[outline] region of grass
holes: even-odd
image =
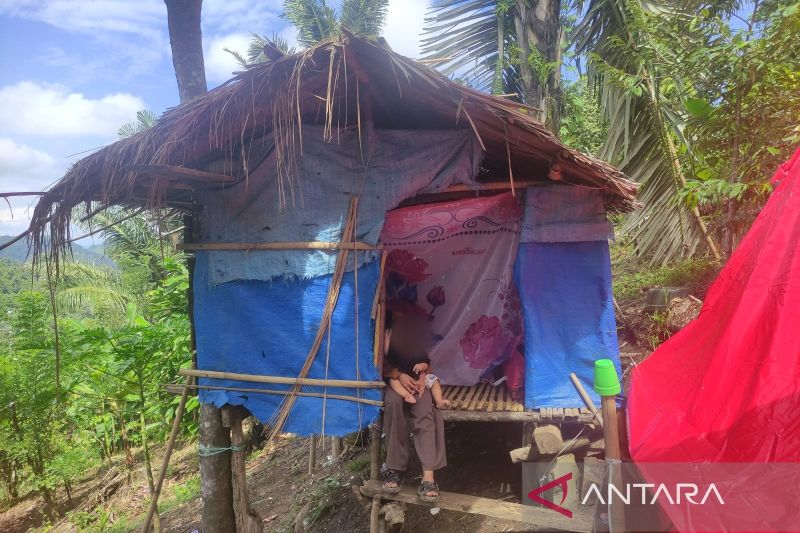
[[[632,247],[624,243],[614,243],[611,249],[613,278],[613,291],[616,298],[621,301],[635,299],[641,296],[642,290],[650,287],[665,286],[688,286],[694,293],[703,291],[713,279],[717,271],[716,265],[710,260],[703,258],[685,260],[663,265],[650,265],[635,257]]]
[[[369,465],[370,461],[369,457],[363,456],[354,459],[346,464],[347,468],[350,472],[355,474],[359,473],[365,469]]]

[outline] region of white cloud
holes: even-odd
[[[283,11],[283,0],[204,0],[202,8],[202,21],[205,32],[207,27],[220,34],[239,33],[245,32],[270,33],[276,25],[283,25],[280,20],[280,15]]]
[[[121,124],[132,120],[138,110],[146,108],[146,104],[139,98],[128,93],[120,93],[110,94],[98,99],[87,98],[84,94],[69,91],[67,87],[55,84],[43,84],[27,81],[0,88],[0,105],[10,111],[9,118],[0,123],[0,133],[47,137],[93,135],[109,140],[114,138],[117,130]]]
[[[250,40],[250,35],[245,33],[236,33],[227,35],[210,38],[204,47],[205,65],[207,79],[211,85],[215,85],[232,77],[232,73],[242,69],[241,65],[237,62],[233,55],[225,51],[225,47],[246,56]]]
[[[139,35],[151,39],[161,39],[161,27],[166,25],[166,6],[162,0],[142,0],[130,1],[108,0],[0,0],[0,13],[42,22],[73,32],[89,33],[100,32],[119,32]]]
[[[413,58],[417,58],[421,55],[420,42],[426,12],[430,3],[428,0],[390,0],[386,24],[383,30],[383,36],[394,51],[402,55]]]
[[[0,191],[39,191],[43,190],[61,176],[65,171],[67,164],[66,160],[60,162],[56,160],[47,153],[25,145],[19,144],[9,138],[0,138]],[[31,212],[30,208],[36,201],[37,197],[11,197],[8,205],[4,200],[0,206],[0,234],[17,234],[27,228]]]
[[[19,144],[9,138],[0,138],[0,190],[6,191],[33,190],[41,190],[60,176],[60,169],[53,157],[46,153],[28,146]]]

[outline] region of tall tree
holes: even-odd
[[[182,104],[207,93],[202,47],[201,30],[202,0],[165,0],[168,12],[168,23],[174,66]],[[229,453],[217,453],[201,455],[200,460],[201,488],[203,504],[203,517],[204,531],[216,533],[235,530]],[[206,449],[230,448],[230,435],[223,426],[220,409],[210,404],[203,404],[200,417],[200,447]],[[195,237],[191,233],[193,215],[187,215],[185,222],[189,239]],[[194,326],[192,322],[191,346],[195,350]],[[193,264],[190,260],[190,285],[193,272]],[[194,316],[190,308],[190,317]]]
[[[539,117],[553,132],[558,132],[561,113],[560,73],[562,32],[561,23],[561,0],[434,0],[424,32],[423,53],[428,59],[438,60],[439,68],[447,75],[458,75],[477,88],[498,94],[515,93],[520,101],[541,110]]]
[[[207,92],[207,88],[202,45],[201,20],[202,0],[165,0],[168,17],[168,26],[173,63],[179,90],[180,99],[181,103],[189,101]]]

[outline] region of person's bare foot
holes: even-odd
[[[413,394],[409,394],[404,397],[404,401],[407,403],[413,404],[417,403],[417,401]]]
[[[451,405],[450,401],[446,399],[442,399],[444,400],[438,401],[436,403],[436,407],[441,410],[446,410],[450,409]]]

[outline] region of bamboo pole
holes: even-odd
[[[600,414],[591,397],[590,397],[575,373],[570,373],[569,377],[573,385],[577,391],[587,409],[589,409],[596,421],[602,426],[603,422]]]
[[[260,243],[184,243],[177,246],[178,250],[189,251],[205,250],[222,251],[278,250],[363,250],[367,251],[380,250],[380,247],[361,242],[282,242]]]
[[[194,379],[193,377],[187,377],[185,388],[183,390],[179,404],[175,412],[171,432],[166,448],[157,483],[156,483],[146,518],[143,525],[142,533],[149,533],[150,525],[157,508],[158,501],[174,446],[176,441],[180,426],[180,422],[184,412],[190,388]]]
[[[175,384],[166,386],[167,392],[174,392],[173,388],[178,389],[186,387],[193,389],[208,390],[221,390],[235,392],[259,393],[285,396],[291,394],[291,391],[285,391],[250,388],[227,387],[217,386],[195,385],[186,386],[188,385]],[[327,394],[327,398],[339,400],[348,401],[381,407],[383,406],[383,402],[379,400],[374,400],[343,395],[337,395]],[[296,392],[295,394],[299,396],[310,397],[324,397],[324,393],[306,392]]]
[[[189,376],[216,379],[223,379],[262,383],[282,384],[298,386],[317,386],[347,388],[381,388],[385,387],[385,383],[381,381],[366,381],[346,380],[303,378],[296,378],[246,374],[190,369],[180,369],[179,374],[187,377]]]

